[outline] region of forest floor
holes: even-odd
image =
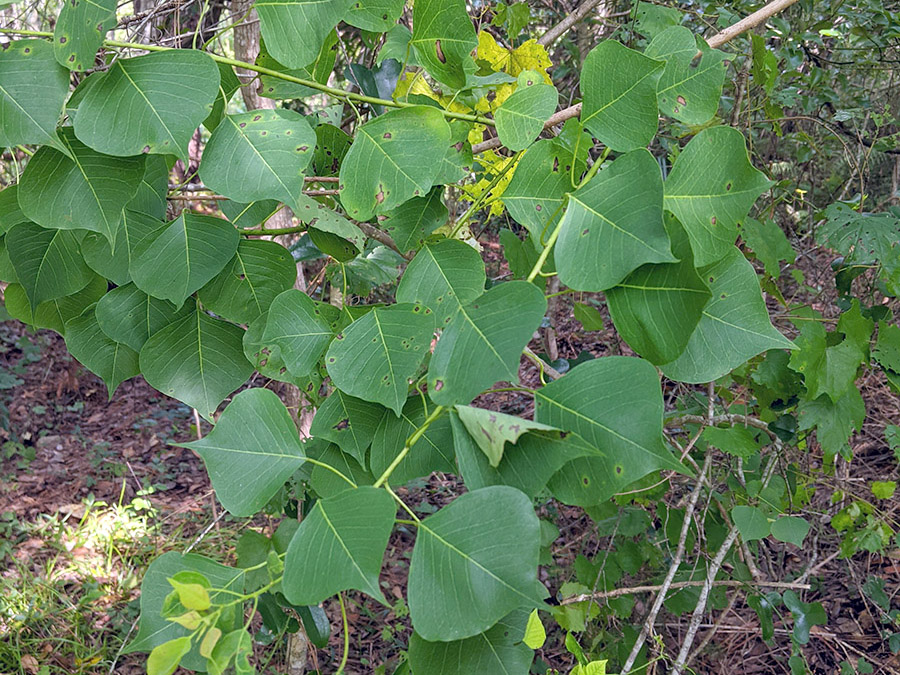
[[[191,451],[171,444],[196,438],[196,423],[191,409],[154,391],[140,377],[124,383],[111,402],[102,383],[67,355],[63,340],[50,331],[32,333],[12,321],[0,326],[0,675],[142,673],[145,655],[120,653],[136,626],[141,575],[154,557],[166,551],[188,549],[232,565],[235,544],[245,527],[271,532],[275,524],[264,517],[234,520],[218,507],[201,461]],[[792,459],[814,476],[814,495],[804,514],[814,525],[804,549],[770,540],[761,541],[764,576],[773,580],[793,580],[806,571],[812,587],[803,600],[822,602],[829,616],[826,626],[814,626],[804,653],[813,673],[900,673],[900,661],[887,638],[900,628],[887,614],[900,606],[900,550],[889,547],[885,554],[858,554],[848,559],[839,557],[840,536],[828,522],[844,502],[832,502],[835,493],[865,498],[870,480],[897,480],[898,460],[883,438],[884,425],[900,421],[900,402],[876,376],[862,387],[868,410],[866,426],[852,441],[854,459],[831,474],[811,470],[821,464],[821,453],[814,444],[804,456]],[[710,611],[697,642],[702,647],[693,663],[697,673],[789,673],[792,622],[776,615],[774,640],[763,642],[758,621],[739,588],[718,611]],[[404,581],[414,538],[399,528],[388,546],[383,579],[388,582],[390,609],[349,593],[350,654],[346,673],[391,673],[410,638]],[[583,510],[547,501],[538,514],[557,528],[548,563],[541,568],[541,578],[553,595],[572,575],[572,562],[578,554],[597,560],[610,550],[610,537],[601,537]],[[554,311],[559,357],[573,359],[586,350],[595,356],[628,352],[610,328],[588,334],[572,317],[572,296],[563,296]],[[453,477],[434,475],[404,488],[407,501],[424,516],[450,501],[464,488]],[[333,635],[327,648],[310,652],[310,666],[332,674],[342,651],[338,607],[326,604]],[[532,401],[513,391],[484,397],[478,404],[512,414],[529,414]],[[567,673],[573,662],[557,629],[538,656],[547,665]],[[678,644],[690,616],[664,613],[656,626],[665,644]],[[285,673],[285,646],[261,649],[271,661],[260,672]],[[894,498],[879,515],[896,531],[900,530],[900,499]],[[648,583],[646,569],[622,578],[620,585]],[[652,596],[636,595],[633,617],[642,617]],[[537,385],[538,372],[523,361],[523,383]],[[686,480],[669,489],[672,500],[691,487]],[[616,619],[609,619],[605,630],[617,633]],[[715,637],[707,642],[702,637],[715,626]],[[531,347],[541,353],[545,347],[537,340]],[[809,259],[812,276],[819,263]]]

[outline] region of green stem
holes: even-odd
[[[526,279],[528,282],[532,282],[539,274],[561,232],[562,226],[564,222],[564,218],[560,218],[556,226],[547,242],[534,266]],[[557,210],[557,213],[562,207],[562,203]]]
[[[421,521],[406,503],[392,490],[388,483],[385,483],[384,488],[398,503],[404,511],[408,513],[413,520],[411,521],[399,520],[396,522],[402,522],[414,525],[418,527]]]
[[[345,605],[342,593],[338,592],[338,596],[341,612],[343,628],[343,653],[341,661],[335,675],[342,675],[347,664],[349,653],[349,628]]]
[[[322,92],[340,100],[353,101],[394,108],[403,108],[414,107],[418,104],[368,96],[328,86],[315,81],[296,77],[254,64],[212,54],[206,53],[216,62],[247,70],[311,88]],[[104,40],[104,46],[152,51],[174,51],[174,48],[113,40]],[[462,113],[436,108],[446,118],[454,119],[494,126],[494,120],[482,116]],[[33,37],[52,38],[52,32],[10,29],[0,29],[0,34],[13,34]]]
[[[606,159],[610,152],[610,148],[606,147],[601,156],[594,163],[578,185],[579,188],[588,183],[596,174]]]
[[[259,228],[240,230],[239,231],[240,236],[273,236],[300,233],[307,231],[307,226],[295,226],[297,227],[275,228],[269,229]]]
[[[398,465],[403,461],[408,454],[412,446],[422,437],[429,427],[444,411],[444,406],[438,405],[432,412],[423,423],[407,440],[404,447],[374,484],[376,488],[384,485]]]

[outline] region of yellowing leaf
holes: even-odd
[[[534,609],[529,616],[523,639],[523,643],[530,648],[534,650],[540,649],[544,645],[546,638],[546,634],[545,629],[540,619],[537,609]]]
[[[498,44],[492,35],[486,32],[480,32],[477,56],[479,60],[487,61],[496,72],[505,72],[516,77],[525,70],[533,70],[541,72],[548,84],[553,84],[546,72],[552,64],[545,47],[532,38],[515,49],[508,49]]]
[[[606,675],[606,668],[607,660],[601,660],[599,661],[593,661],[585,665],[578,665],[571,671],[570,675]]]

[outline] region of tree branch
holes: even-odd
[[[717,48],[745,32],[762,23],[770,17],[797,2],[797,0],[773,0],[762,8],[713,36],[707,42],[711,47]],[[557,112],[544,125],[545,131],[572,118],[579,116],[581,112],[581,104],[580,103]],[[498,137],[473,146],[473,154],[500,147],[501,143]]]
[[[579,6],[559,23],[547,30],[537,41],[540,44],[546,46],[550,45],[588,14],[598,5],[605,0],[583,0]]]

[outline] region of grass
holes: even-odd
[[[8,514],[0,520],[0,538],[13,543],[0,551],[0,624],[0,674],[32,675],[108,673],[138,619],[140,579],[152,559],[186,541],[212,519],[209,511],[164,517],[153,507],[152,494],[140,494],[130,501],[112,504],[88,500],[64,513],[42,514],[32,522],[23,522]],[[232,550],[239,534],[239,523],[230,523],[226,517],[193,550],[217,559],[223,551]],[[139,655],[127,657],[131,664],[144,658]]]

